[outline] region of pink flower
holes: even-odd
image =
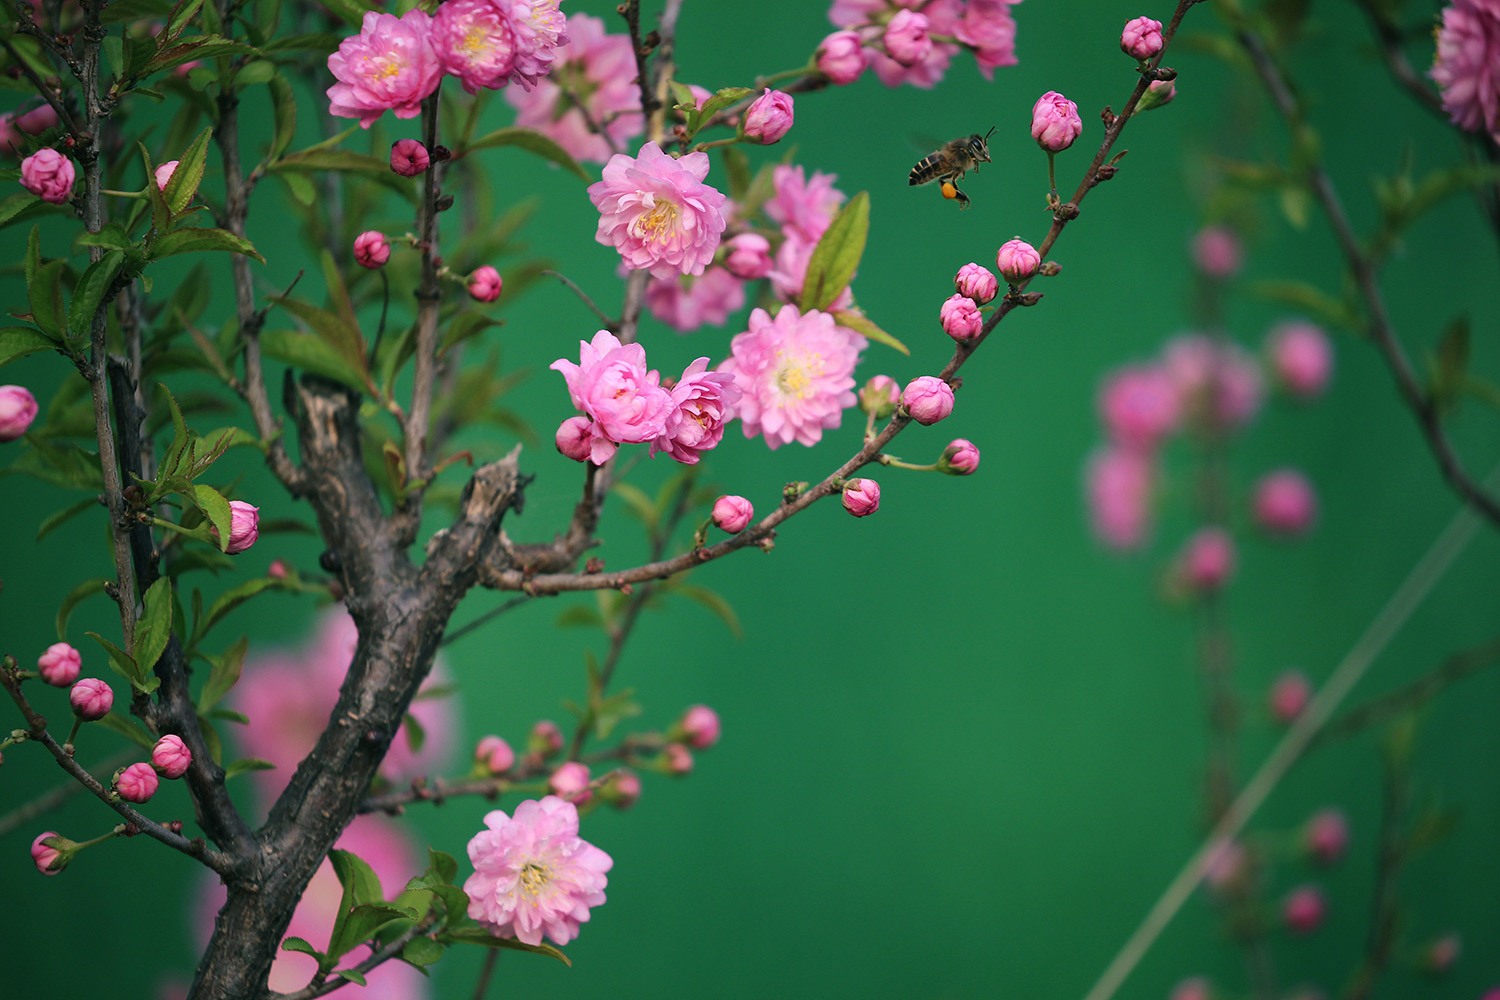
[[[587,188],[591,200],[600,213],[596,237],[599,243],[617,248],[627,268],[648,269],[658,278],[678,274],[701,274],[712,259],[726,223],[723,213],[726,197],[703,181],[710,167],[707,153],[695,152],[674,160],[654,143],[644,143],[636,159],[620,153],[612,156],[603,169],[603,179]]]
[[[557,725],[550,720],[540,720],[534,724],[528,738],[528,751],[538,753],[545,757],[549,757],[561,751],[564,743],[563,737]]]
[[[795,441],[810,447],[821,439],[823,430],[839,427],[843,410],[855,403],[853,371],[865,342],[863,337],[837,325],[831,315],[813,309],[803,315],[794,305],[783,305],[773,321],[763,309],[754,309],[749,318],[749,329],[731,340],[731,356],[719,366],[719,371],[731,373],[743,394],[736,409],[747,438],[763,434],[770,449]]]
[[[883,38],[886,53],[901,65],[909,67],[924,60],[930,56],[934,42],[928,37],[930,22],[926,16],[908,9],[902,9],[888,22]]]
[[[487,303],[497,300],[503,287],[503,281],[497,270],[491,265],[482,265],[471,274],[468,280],[467,289],[471,297],[478,302]]]
[[[1051,153],[1059,152],[1069,147],[1082,132],[1082,123],[1075,104],[1056,91],[1048,91],[1034,104],[1031,134],[1041,147]]]
[[[1282,910],[1283,920],[1289,930],[1298,935],[1307,935],[1317,930],[1323,924],[1328,907],[1322,889],[1314,885],[1304,885],[1293,890],[1283,901]]]
[[[166,188],[180,161],[176,160],[172,160],[164,163],[155,168],[154,173],[154,178],[159,190],[165,191]]]
[[[956,341],[962,342],[976,338],[982,331],[984,317],[975,302],[964,294],[953,294],[940,307],[940,321],[945,332]]]
[[[1323,393],[1330,378],[1333,364],[1332,350],[1328,337],[1320,327],[1305,321],[1290,321],[1276,325],[1267,336],[1266,345],[1275,377],[1291,394],[1302,399],[1311,399]]]
[[[1150,59],[1161,51],[1163,47],[1162,26],[1161,22],[1142,16],[1127,22],[1123,30],[1120,44],[1122,51],[1143,62]]]
[[[1117,446],[1110,446],[1094,454],[1089,461],[1086,474],[1088,503],[1094,534],[1107,546],[1120,552],[1136,549],[1144,542],[1149,524],[1149,505],[1156,471],[1149,453]]]
[[[506,91],[506,100],[517,109],[516,124],[542,132],[555,140],[577,160],[602,163],[644,129],[639,89],[633,82],[637,70],[628,36],[606,34],[605,21],[581,13],[567,17],[568,46],[559,53],[566,58],[555,67],[552,77],[540,79],[530,91],[518,88]],[[568,95],[556,80],[571,81]],[[590,120],[605,132],[602,136],[590,128]],[[582,101],[583,111],[574,102]]]
[[[1298,671],[1290,670],[1282,673],[1275,680],[1268,696],[1268,703],[1272,716],[1282,725],[1289,725],[1304,712],[1312,696],[1311,683],[1305,675]]]
[[[1200,230],[1194,237],[1191,250],[1194,263],[1203,274],[1217,278],[1228,278],[1238,273],[1242,264],[1243,252],[1239,239],[1232,230],[1221,226],[1210,226]]]
[[[684,744],[677,742],[671,742],[665,748],[661,761],[661,765],[667,773],[677,776],[686,775],[692,771],[694,764],[694,759],[692,753]]]
[[[1317,500],[1310,484],[1301,473],[1290,469],[1282,469],[1266,475],[1254,486],[1253,509],[1256,523],[1269,534],[1286,537],[1295,537],[1306,533],[1315,519],[1317,508]]]
[[[773,266],[770,254],[770,241],[764,236],[750,231],[736,235],[723,243],[727,251],[723,263],[726,270],[735,277],[746,280],[751,280],[767,277]]]
[[[1457,933],[1449,933],[1432,941],[1424,950],[1422,958],[1422,965],[1427,972],[1437,975],[1442,975],[1448,973],[1459,957],[1462,950],[1462,939]],[[1500,990],[1491,991],[1500,1000]]]
[[[391,248],[384,234],[373,230],[360,233],[355,239],[353,245],[353,253],[355,260],[360,266],[370,269],[377,269],[385,265],[390,258]]]
[[[774,295],[782,301],[795,304],[800,299],[808,267],[817,244],[806,240],[796,228],[784,227],[785,237],[776,254],[775,267],[768,275]],[[838,293],[828,310],[835,311],[850,308],[853,303],[852,290],[847,286]]]
[[[566,457],[579,462],[590,460],[594,439],[591,421],[587,417],[575,416],[566,419],[560,424],[555,436],[555,444],[558,451]]]
[[[727,321],[729,314],[741,308],[745,300],[743,283],[723,267],[711,266],[698,278],[679,275],[649,280],[646,293],[646,303],[653,316],[680,332],[690,332],[706,324],[720,326]]]
[[[1205,881],[1214,890],[1222,895],[1233,895],[1245,887],[1251,871],[1248,852],[1240,841],[1226,840],[1217,844],[1210,852],[1204,874]]]
[[[523,89],[530,89],[538,84],[539,80],[551,72],[558,48],[569,44],[568,25],[565,17],[559,10],[561,0],[508,0],[510,22],[515,33],[516,52],[512,77]],[[507,0],[495,0],[503,5]]]
[[[900,402],[902,388],[891,377],[884,375],[876,375],[869,379],[859,392],[858,397],[859,406],[863,412],[874,415],[878,420],[890,417],[895,411]]]
[[[1021,284],[1035,275],[1042,261],[1037,250],[1025,241],[1015,238],[1005,243],[998,249],[996,258],[997,269],[1002,277],[1010,284]]]
[[[1500,3],[1495,0],[1454,0],[1442,13],[1442,24],[1437,33],[1435,62],[1430,74],[1440,89],[1444,109],[1449,112],[1452,122],[1468,132],[1487,132],[1500,144]]]
[[[629,809],[639,798],[642,791],[642,782],[638,775],[626,768],[617,768],[609,777],[600,790],[601,798],[617,809]]]
[[[945,449],[938,463],[938,470],[949,475],[970,475],[977,471],[980,459],[979,449],[971,442],[966,439],[954,439]]]
[[[955,276],[955,288],[958,293],[981,305],[994,299],[998,292],[998,281],[994,274],[984,267],[972,262],[962,266]]]
[[[267,576],[273,579],[285,579],[289,574],[289,567],[285,560],[277,559],[271,562],[267,570]]]
[[[679,722],[679,727],[690,745],[701,750],[713,746],[720,740],[721,724],[718,714],[710,707],[703,705],[695,705],[688,708]]]
[[[1098,405],[1101,419],[1111,440],[1125,447],[1142,450],[1153,449],[1176,428],[1181,412],[1176,388],[1167,370],[1159,365],[1142,365],[1120,369],[1110,376],[1101,388]]]
[[[153,748],[151,756],[151,766],[163,776],[169,779],[178,779],[187,772],[192,762],[192,753],[181,738],[171,733],[159,738]]]
[[[1015,46],[1016,27],[1010,12],[1011,0],[969,0],[953,32],[960,41],[972,49],[978,68],[986,80],[992,79],[995,67],[1016,65]]]
[[[1320,810],[1308,822],[1303,831],[1303,841],[1308,852],[1319,864],[1332,865],[1342,857],[1347,847],[1349,836],[1347,819],[1341,810],[1334,808]]]
[[[445,72],[458,77],[464,89],[474,95],[481,89],[496,89],[506,86],[513,68],[515,57],[515,40],[509,17],[509,4],[503,0],[452,0],[439,6],[431,21],[431,41]]]
[[[157,791],[159,780],[157,773],[149,763],[139,762],[130,765],[122,770],[115,779],[115,789],[123,800],[140,804],[149,801]]]
[[[113,691],[107,683],[97,678],[85,678],[76,682],[70,691],[69,698],[73,713],[82,721],[94,721],[103,717],[110,712],[113,702]]]
[[[792,127],[794,119],[794,102],[790,94],[765,88],[763,94],[752,103],[745,114],[742,130],[744,135],[763,144],[777,143]]]
[[[21,132],[28,135],[36,136],[56,126],[59,121],[56,109],[49,103],[45,102],[30,110],[15,115],[13,119],[15,127]]]
[[[1192,977],[1181,981],[1174,987],[1169,996],[1169,1000],[1212,1000],[1213,994],[1209,980],[1203,977]]]
[[[596,464],[602,464],[613,456],[618,444],[648,442],[662,436],[676,407],[670,393],[659,386],[659,372],[647,369],[644,348],[638,344],[622,345],[613,334],[600,330],[590,342],[580,342],[580,365],[561,359],[548,366],[564,376],[574,406],[591,419],[590,458]]]
[[[392,171],[403,177],[413,177],[423,173],[430,167],[430,154],[424,144],[415,139],[403,138],[393,143],[390,156],[390,164]]]
[[[64,204],[69,200],[76,176],[74,165],[68,157],[50,148],[43,148],[22,160],[20,168],[20,182],[24,188],[44,201],[55,204]]]
[[[515,752],[505,740],[495,735],[486,735],[479,740],[474,751],[474,757],[477,764],[490,775],[504,774],[514,765],[516,757]]]
[[[819,45],[816,58],[818,69],[838,86],[852,83],[862,75],[870,60],[858,33],[848,30],[841,30],[828,35]]]
[[[1191,424],[1219,431],[1234,430],[1247,424],[1258,412],[1262,399],[1262,384],[1259,369],[1251,357],[1236,344],[1220,342],[1209,336],[1193,334],[1174,338],[1165,348],[1164,361],[1172,382],[1176,388],[1182,413]]]
[[[68,687],[76,681],[81,669],[81,656],[77,649],[65,642],[58,642],[48,647],[37,661],[39,673],[45,682],[55,687]]]
[[[327,89],[331,115],[359,118],[361,126],[366,129],[388,109],[401,119],[419,115],[421,101],[438,87],[443,69],[432,41],[432,18],[417,8],[400,17],[371,10],[364,15],[360,35],[343,38],[337,51],[328,56],[328,68],[339,82]]]
[[[945,419],[952,412],[954,405],[954,394],[951,385],[942,379],[934,376],[920,376],[908,383],[902,394],[902,402],[914,420],[923,425],[930,425]]]
[[[258,538],[258,508],[246,502],[236,500],[229,503],[231,516],[230,523],[230,536],[224,551],[231,555],[238,554],[250,548]],[[216,540],[217,529],[211,529]]]
[[[577,761],[568,761],[558,767],[548,779],[548,785],[553,793],[571,802],[584,802],[591,796],[589,767]]]
[[[38,405],[32,393],[24,387],[17,385],[2,385],[0,389],[0,442],[7,442],[15,440],[23,436],[38,414]]]
[[[711,516],[715,525],[731,534],[736,534],[744,530],[754,518],[754,510],[752,504],[743,497],[735,495],[722,495],[715,501]]]
[[[878,511],[880,503],[880,489],[878,483],[871,479],[856,479],[848,481],[842,492],[842,505],[853,517],[865,517]]]
[[[64,852],[56,846],[50,846],[45,842],[51,840],[55,842],[64,840],[56,831],[46,831],[33,840],[30,851],[33,862],[38,871],[44,875],[51,876],[59,874],[66,865],[66,861],[60,862]]]
[[[826,230],[845,199],[845,195],[833,186],[837,176],[815,171],[810,179],[805,178],[803,167],[782,164],[775,167],[772,174],[774,194],[765,204],[764,209],[768,217],[782,226],[784,233],[795,232],[806,243],[815,245]]]
[[[663,451],[680,463],[691,465],[698,463],[702,452],[713,449],[722,439],[725,422],[732,417],[732,408],[742,395],[731,372],[707,371],[708,357],[700,357],[690,364],[670,393],[673,409],[667,418],[662,433],[651,444],[651,455]]]
[[[1191,536],[1177,558],[1176,574],[1182,583],[1193,593],[1207,593],[1220,590],[1229,582],[1235,567],[1235,549],[1232,539],[1223,529],[1216,527],[1204,527]]]
[[[558,945],[566,944],[578,935],[580,923],[589,919],[589,909],[605,902],[606,873],[613,866],[610,856],[579,838],[577,807],[559,797],[548,796],[539,801],[522,801],[512,817],[497,809],[484,817],[486,827],[469,842],[468,853],[476,871],[462,886],[470,898],[468,914],[499,937],[515,937],[528,944],[539,945],[544,934]]]
[[[960,51],[960,47],[953,43],[932,41],[931,35],[950,36],[957,32],[962,5],[959,0],[930,0],[922,5],[921,15],[928,21],[924,32],[929,43],[923,58],[908,66],[878,50],[870,53],[870,65],[884,84],[893,87],[906,83],[921,88],[931,88],[942,79],[954,55]],[[882,28],[891,6],[883,0],[835,0],[829,11],[829,20],[840,28],[863,28],[871,44],[884,36],[893,18]],[[901,48],[908,40],[898,35],[897,48],[907,55],[913,54]],[[910,0],[902,0],[902,7],[912,7],[918,5]]]

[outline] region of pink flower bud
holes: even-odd
[[[393,171],[402,177],[414,177],[426,171],[430,165],[430,154],[424,144],[415,139],[403,138],[393,143],[390,156],[390,166]]]
[[[1150,59],[1161,51],[1163,47],[1162,26],[1161,22],[1142,16],[1129,21],[1124,27],[1120,43],[1122,51],[1143,62]]]
[[[794,103],[791,95],[766,88],[761,96],[754,101],[746,111],[743,124],[743,134],[748,138],[756,140],[763,144],[777,143],[792,127],[794,119]]]
[[[908,383],[902,394],[902,402],[914,420],[924,425],[930,425],[940,421],[950,415],[954,407],[954,394],[951,386],[945,381],[934,376],[920,376]]]
[[[1169,996],[1169,1000],[1212,1000],[1213,996],[1212,988],[1209,980],[1203,977],[1192,977],[1181,981],[1173,988]]]
[[[178,779],[188,771],[193,759],[191,752],[182,739],[174,734],[162,735],[153,748],[151,758],[151,765],[163,776],[169,779]]]
[[[1111,446],[1098,451],[1090,458],[1086,468],[1086,495],[1093,529],[1098,539],[1111,549],[1124,552],[1137,548],[1145,541],[1150,522],[1150,504],[1157,473],[1151,454],[1129,447]]]
[[[593,437],[590,420],[582,416],[576,416],[565,419],[560,425],[555,436],[555,442],[558,452],[575,461],[582,462],[590,459]]]
[[[1002,245],[997,252],[997,269],[1002,277],[1010,284],[1015,285],[1025,282],[1035,275],[1041,263],[1040,255],[1030,244],[1016,237]]]
[[[172,160],[164,163],[156,167],[154,171],[154,178],[159,190],[165,191],[166,188],[180,161],[176,160]]]
[[[391,255],[391,248],[386,237],[382,232],[372,230],[360,233],[355,239],[353,245],[353,253],[356,263],[368,269],[378,269],[387,263]]]
[[[668,743],[664,750],[663,765],[667,773],[680,776],[691,772],[694,765],[693,755],[689,749],[681,743]]]
[[[840,85],[847,85],[858,79],[868,65],[869,56],[856,32],[851,30],[841,30],[828,35],[820,44],[817,54],[817,68],[834,83]]]
[[[1272,716],[1282,725],[1290,725],[1306,708],[1312,696],[1312,687],[1307,677],[1299,671],[1290,670],[1284,672],[1276,678],[1269,693],[1268,704]]]
[[[1078,137],[1083,129],[1076,105],[1058,92],[1050,91],[1040,97],[1034,106],[1031,134],[1043,149],[1053,153],[1067,149]]]
[[[770,241],[758,233],[748,232],[737,235],[724,242],[727,252],[723,262],[726,269],[737,278],[752,280],[766,277],[775,266],[770,253]]]
[[[1206,527],[1198,531],[1189,539],[1178,558],[1177,572],[1180,582],[1192,593],[1204,594],[1220,590],[1229,582],[1235,567],[1235,550],[1233,542],[1227,532],[1217,527]]]
[[[1433,941],[1423,950],[1422,965],[1426,972],[1436,975],[1446,974],[1456,962],[1462,951],[1462,939],[1457,933],[1449,933]]]
[[[94,721],[108,714],[113,705],[113,692],[109,685],[102,680],[95,678],[84,678],[73,685],[69,696],[70,704],[75,715],[83,721]]]
[[[1301,399],[1312,399],[1323,392],[1330,378],[1333,360],[1330,342],[1322,329],[1311,323],[1303,321],[1293,321],[1279,324],[1267,336],[1266,346],[1275,376],[1288,392]]]
[[[31,856],[38,871],[45,875],[51,876],[59,874],[71,858],[71,855],[65,856],[65,846],[71,843],[54,831],[46,831],[33,840],[30,850]],[[46,841],[53,841],[50,846]]]
[[[495,735],[486,735],[479,740],[474,751],[474,759],[481,768],[491,775],[500,775],[510,770],[514,765],[516,757],[515,752],[505,740]]]
[[[1180,414],[1178,390],[1167,369],[1157,364],[1124,367],[1111,374],[1101,387],[1098,403],[1100,417],[1111,440],[1128,448],[1149,452],[1177,427]]]
[[[1237,841],[1229,840],[1221,843],[1210,853],[1205,871],[1205,881],[1215,891],[1222,895],[1232,895],[1245,886],[1249,873],[1248,855],[1243,845]]]
[[[543,757],[549,757],[561,751],[564,744],[563,736],[557,725],[550,720],[539,720],[533,727],[528,738],[528,751],[540,753]]]
[[[716,500],[712,510],[712,519],[716,526],[731,534],[736,534],[744,530],[752,521],[754,514],[753,506],[747,499],[736,495],[722,495]]]
[[[44,148],[22,160],[20,182],[24,188],[45,201],[55,204],[64,204],[69,200],[76,176],[74,165],[68,157],[51,148]]]
[[[864,517],[874,513],[880,508],[880,490],[877,481],[865,478],[850,480],[843,489],[842,502],[846,510],[855,517]]]
[[[600,789],[600,795],[609,805],[622,810],[627,809],[634,805],[641,795],[642,783],[638,775],[626,768],[619,768],[612,773]]]
[[[2,385],[0,389],[0,442],[7,442],[15,440],[23,436],[38,414],[38,405],[32,393],[24,387],[17,385]]]
[[[1325,897],[1321,889],[1314,885],[1304,885],[1293,890],[1283,901],[1282,910],[1283,921],[1291,932],[1300,935],[1307,935],[1317,930],[1322,924],[1326,916],[1327,906]]]
[[[1200,272],[1210,277],[1223,278],[1231,277],[1239,271],[1242,261],[1242,250],[1239,239],[1234,232],[1224,227],[1212,226],[1199,231],[1192,242],[1192,258]]]
[[[476,269],[470,276],[467,288],[471,297],[480,302],[487,303],[495,301],[500,295],[503,282],[497,270],[493,266],[485,265]]]
[[[975,302],[963,294],[953,294],[940,306],[940,320],[945,332],[956,341],[962,342],[974,339],[981,333],[983,325],[983,316]]]
[[[721,728],[720,718],[712,708],[704,705],[694,705],[687,709],[679,722],[679,726],[687,741],[693,748],[704,749],[715,745],[720,738]]]
[[[1171,102],[1176,97],[1175,81],[1161,80],[1151,81],[1137,106],[1137,111],[1142,112],[1152,110]]]
[[[56,687],[67,687],[77,680],[81,667],[81,657],[79,651],[66,642],[59,642],[50,646],[38,659],[38,669],[45,682]]]
[[[861,389],[858,396],[860,409],[867,414],[873,413],[877,419],[885,419],[892,415],[900,402],[900,387],[893,379],[885,375],[873,376]]]
[[[928,34],[930,22],[926,15],[907,9],[901,9],[887,24],[883,40],[886,51],[890,58],[904,66],[912,66],[927,59],[932,50],[933,43]]]
[[[14,126],[23,133],[34,136],[38,135],[57,125],[59,120],[57,112],[51,104],[45,102],[31,110],[14,116]]]
[[[285,579],[288,575],[289,571],[288,564],[283,560],[277,559],[272,561],[267,570],[267,576],[273,579]]]
[[[966,439],[954,439],[945,449],[938,463],[938,470],[949,475],[971,475],[977,470],[980,460],[980,450],[971,442]]]
[[[1347,820],[1343,812],[1335,808],[1320,810],[1308,822],[1303,831],[1303,842],[1309,854],[1320,864],[1332,865],[1342,857],[1347,847],[1349,836]]]
[[[587,766],[577,761],[568,761],[555,770],[548,780],[549,787],[553,793],[571,802],[578,803],[586,800],[591,797],[590,785],[590,773]]]
[[[1256,523],[1269,534],[1286,537],[1305,535],[1313,523],[1317,510],[1317,500],[1310,484],[1301,473],[1289,468],[1267,474],[1254,486],[1253,507]]]
[[[231,513],[230,536],[224,551],[231,555],[238,554],[250,548],[258,539],[258,508],[244,501],[234,500],[229,503]],[[217,538],[216,531],[213,536]]]
[[[979,264],[971,262],[962,266],[955,276],[955,289],[961,295],[965,296],[982,305],[994,299],[998,292],[998,281],[994,274]]]
[[[159,784],[158,774],[149,763],[138,762],[123,769],[115,779],[115,789],[123,800],[138,803],[144,803],[150,800],[156,792]]]

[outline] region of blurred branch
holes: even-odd
[[[1380,975],[1390,963],[1397,942],[1399,913],[1396,891],[1396,880],[1408,857],[1404,828],[1410,803],[1410,764],[1405,755],[1387,746],[1382,754],[1382,811],[1379,830],[1378,853],[1366,949],[1359,968],[1344,994],[1345,1000],[1368,1000]]]
[[[49,813],[59,808],[70,799],[85,790],[85,786],[77,781],[65,781],[27,802],[20,805],[0,816],[0,838],[36,818]],[[133,761],[138,755],[138,750],[131,748],[116,753],[89,769],[89,773],[97,772],[109,774]]]

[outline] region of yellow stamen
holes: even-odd
[[[677,226],[678,206],[669,201],[657,201],[649,212],[636,218],[632,225],[632,234],[650,243],[663,242],[676,232]]]
[[[550,880],[552,873],[549,866],[535,862],[526,862],[520,869],[520,883],[522,891],[526,897],[534,900],[546,886]]]
[[[777,351],[778,356],[783,359],[776,376],[778,385],[783,395],[803,399],[809,395],[813,380],[821,373],[825,366],[823,356],[816,352],[807,353],[798,361],[785,358],[783,352]]]

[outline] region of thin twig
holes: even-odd
[[[1368,1000],[1380,976],[1392,959],[1397,939],[1399,909],[1396,891],[1397,878],[1409,855],[1404,830],[1410,799],[1409,765],[1387,747],[1382,754],[1382,811],[1379,829],[1375,881],[1370,906],[1371,912],[1365,952],[1359,967],[1344,994],[1344,1000]]]
[[[561,273],[550,269],[544,269],[540,273],[557,279],[572,291],[595,315],[606,329],[614,325],[614,320],[606,314],[597,305],[577,284]]]
[[[478,629],[511,610],[532,600],[530,595],[522,594],[511,598],[495,608],[491,609],[464,625],[448,631],[440,642],[440,646],[446,646]]]
[[[55,786],[44,793],[0,816],[0,838],[40,816],[45,815],[59,808],[70,799],[85,790],[85,786],[76,781],[69,780]],[[91,774],[95,772],[110,774],[139,757],[139,749],[128,749],[117,753],[88,769]]]
[[[489,949],[476,982],[473,1000],[484,1000],[500,954],[500,949]]]

